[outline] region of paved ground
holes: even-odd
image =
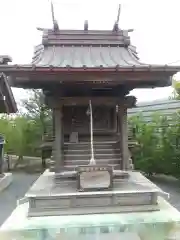
[[[0,192],[0,226],[11,213],[16,206],[16,201],[24,196],[31,184],[37,179],[38,175],[37,174],[29,175],[31,174],[17,173],[13,173],[13,182],[7,189],[2,192]]]
[[[33,175],[21,173],[13,173],[13,182],[7,189],[0,193],[0,226],[11,213],[16,206],[16,201],[21,198],[22,198],[29,188],[32,183],[37,179],[38,175],[39,174],[33,174]],[[179,211],[180,209],[180,184],[174,183],[176,182],[168,181],[164,182],[164,180],[160,179],[156,180],[155,183],[159,186],[165,191],[169,193],[170,193],[171,198],[170,199],[171,204],[173,204]]]
[[[158,185],[161,189],[170,194],[170,199],[168,201],[175,207],[180,211],[180,182],[178,181],[170,180],[158,179],[158,181],[153,181],[154,183]]]

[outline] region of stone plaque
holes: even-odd
[[[111,189],[112,187],[112,169],[111,167],[95,166],[85,166],[83,167],[78,167],[78,188],[80,191],[95,190],[103,190]]]

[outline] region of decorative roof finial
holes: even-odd
[[[10,56],[6,55],[0,55],[0,65],[6,65],[10,62],[12,62],[12,58]]]
[[[54,7],[52,1],[51,2],[51,10],[53,25],[54,31],[58,31],[59,30],[59,26],[57,20],[55,18],[54,11]]]
[[[118,32],[119,28],[119,21],[121,8],[121,4],[119,4],[118,13],[117,18],[113,27],[113,31]]]
[[[88,31],[88,20],[85,20],[84,23],[84,31]]]

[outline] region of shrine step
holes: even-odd
[[[80,149],[89,149],[91,145],[90,142],[82,142],[80,143],[66,143],[65,142],[64,147],[65,151],[67,149],[73,150]],[[94,142],[93,146],[95,150],[96,149],[110,149],[114,148],[114,144],[117,142]]]
[[[91,154],[78,154],[80,155],[76,154],[65,154],[64,157],[65,161],[70,160],[86,160],[91,159]],[[117,159],[121,158],[121,154],[107,153],[103,153],[105,154],[96,154],[94,155],[95,159],[110,159],[114,158]]]
[[[121,159],[122,157],[120,149],[118,146],[116,141],[112,141],[107,139],[104,140],[106,141],[94,141],[93,148],[94,146],[94,155],[97,165],[112,165],[114,168],[119,169],[121,164]],[[78,166],[81,165],[88,165],[90,161],[91,157],[91,144],[88,140],[87,142],[71,143],[65,143],[64,148],[64,164],[67,168],[72,170]]]
[[[78,149],[64,149],[64,154],[71,154],[75,155],[78,154],[76,155],[85,154],[91,154],[91,150],[89,146],[88,148]],[[111,147],[112,148],[107,149],[95,148],[94,151],[95,154],[117,154],[119,153],[120,155],[120,149],[115,149]]]
[[[112,144],[118,142],[116,141],[107,140],[101,141],[95,141],[94,139],[93,143],[96,144]],[[90,141],[81,141],[79,142],[64,142],[65,145],[69,145],[78,144],[76,145],[83,144],[81,145],[86,144],[90,144]]]
[[[105,159],[101,158],[103,159],[96,159],[96,164],[99,165],[112,165],[117,164],[115,165],[119,164],[120,166],[121,160],[122,159],[115,159],[117,158],[109,159]],[[90,163],[90,159],[92,158],[90,158],[86,160],[85,159],[81,160],[65,160],[64,162],[64,166],[77,165],[88,165]]]

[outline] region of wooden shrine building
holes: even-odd
[[[8,82],[8,80],[6,76],[3,72],[0,72],[0,113],[8,113],[6,114],[16,113],[17,111],[17,107],[12,91],[10,86],[10,82]],[[11,60],[10,57],[2,55],[0,55],[0,64],[7,64],[7,62]]]
[[[0,72],[0,112],[1,114],[5,113],[8,114],[15,113],[17,112],[17,108],[15,100],[6,75]],[[6,136],[1,136],[0,134],[0,179],[2,175],[3,177],[3,173],[4,167],[3,169],[4,162],[3,149],[4,141],[4,137]],[[0,65],[7,64],[7,62],[11,61],[11,60],[8,56],[0,55]]]
[[[43,89],[46,101],[49,106],[53,111],[54,121],[54,151],[53,156],[57,167],[64,165],[63,148],[63,143],[69,141],[72,133],[78,133],[78,142],[89,139],[89,118],[87,114],[88,103],[90,98],[92,100],[94,123],[94,140],[100,136],[104,137],[103,141],[111,141],[112,137],[119,141],[122,155],[121,169],[129,169],[128,154],[127,108],[132,107],[135,103],[135,98],[128,95],[130,91],[136,88],[147,88],[167,86],[171,85],[172,76],[180,69],[177,67],[162,65],[151,65],[140,62],[135,48],[131,43],[128,30],[90,30],[86,29],[82,30],[61,30],[55,28],[53,29],[43,29],[42,43],[35,48],[33,59],[31,64],[25,65],[0,65],[0,71],[7,75],[11,80],[12,86],[23,88],[39,88]],[[118,106],[118,122],[116,115],[116,106]]]
[[[77,202],[69,203],[69,199],[75,194],[77,190],[74,186],[74,182],[78,177],[76,170],[78,166],[88,166],[91,157],[90,150],[90,135],[89,100],[92,104],[93,126],[93,130],[96,164],[100,166],[107,166],[111,168],[111,175],[120,179],[120,170],[127,171],[133,183],[134,173],[130,173],[130,166],[128,144],[127,109],[133,107],[136,101],[135,97],[127,95],[135,88],[150,88],[167,86],[171,86],[172,76],[180,70],[180,67],[164,65],[151,65],[140,62],[135,47],[131,44],[129,33],[133,30],[122,30],[115,24],[113,30],[89,30],[86,22],[83,30],[60,30],[56,22],[53,29],[39,29],[43,31],[42,43],[35,48],[32,63],[24,65],[0,65],[0,71],[10,78],[12,86],[22,88],[31,88],[42,89],[44,93],[46,103],[52,110],[54,131],[52,160],[54,164],[54,170],[61,180],[67,183],[64,185],[59,185],[52,189],[53,181],[46,186],[42,184],[43,180],[37,182],[27,195],[30,200],[30,216],[37,215],[43,212],[44,215],[59,214],[63,208],[63,213],[66,206],[79,206]],[[157,193],[152,186],[148,185],[148,191],[142,186],[141,193],[137,186],[117,184],[118,180],[113,188],[118,189],[117,194],[127,194],[124,192],[118,192],[127,190],[135,196],[130,196],[129,203],[133,205],[134,198],[137,198],[136,204],[150,204],[154,207],[157,203]],[[106,206],[107,201],[98,202],[98,195],[94,203],[90,201],[90,205],[92,204]],[[48,199],[48,203],[38,208],[42,203],[42,199]],[[69,187],[68,183],[66,177],[71,179],[72,185]],[[47,209],[55,203],[52,213]],[[125,200],[120,201],[123,206],[128,202]],[[69,175],[63,175],[62,171],[69,172]],[[86,201],[80,204],[82,208],[87,203]],[[90,210],[91,213],[96,213],[97,209]],[[86,193],[82,193],[83,197],[87,199]],[[150,201],[147,194],[152,194]],[[57,194],[62,201],[57,200]],[[108,209],[109,212],[118,210]],[[136,196],[136,192],[143,195]],[[113,200],[109,194],[108,199]],[[52,191],[51,198],[48,194]],[[104,213],[104,209],[98,211]],[[66,194],[66,201],[63,200]],[[39,186],[41,186],[41,191],[39,191]],[[56,188],[56,194],[53,194]]]

